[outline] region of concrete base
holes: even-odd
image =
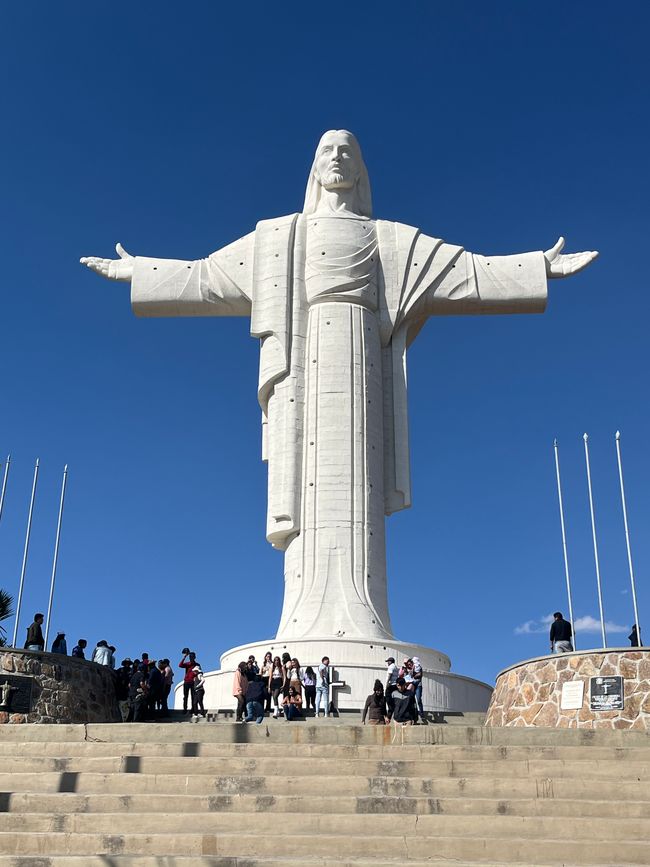
[[[220,669],[206,673],[205,708],[218,709],[235,708],[236,703],[232,695],[233,677],[237,665],[252,653],[260,664],[267,650],[280,657],[285,651],[298,658],[303,668],[310,664],[315,669],[325,655],[329,656],[337,680],[345,682],[345,686],[333,688],[333,701],[340,710],[361,710],[377,678],[386,683],[386,658],[393,656],[399,665],[405,658],[418,656],[424,669],[423,688],[423,703],[426,710],[432,712],[485,712],[489,704],[492,690],[488,684],[450,672],[451,662],[445,654],[426,647],[393,640],[377,643],[360,639],[310,638],[291,641],[273,639],[248,644],[231,649],[221,656]],[[182,707],[182,684],[178,684],[175,693],[175,708]]]

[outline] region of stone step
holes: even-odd
[[[247,858],[278,857],[278,849],[282,847],[282,860],[293,858],[305,864],[318,857],[332,857],[332,847],[345,848],[344,858],[372,858],[428,861],[433,853],[438,860],[450,859],[480,862],[494,861],[501,865],[520,862],[529,865],[548,864],[548,854],[558,852],[557,864],[581,864],[629,867],[648,864],[648,842],[612,840],[607,836],[610,827],[597,826],[595,838],[575,840],[571,837],[562,837],[555,832],[549,837],[522,837],[523,820],[509,838],[502,832],[489,837],[475,836],[455,836],[437,836],[433,839],[421,834],[398,836],[365,835],[347,836],[343,842],[337,834],[317,835],[308,833],[277,836],[268,834],[195,834],[177,831],[169,834],[125,834],[5,833],[0,839],[0,851],[9,855],[51,856],[58,855],[106,856],[103,863],[110,866],[117,855],[177,856],[226,856],[231,859],[240,859],[247,865]],[[37,859],[30,867],[43,867]]]
[[[203,776],[249,775],[274,778],[278,775],[316,777],[323,775],[336,776],[337,772],[346,777],[471,777],[507,775],[512,778],[552,776],[556,778],[637,779],[650,782],[650,762],[613,762],[609,760],[593,760],[512,759],[506,763],[502,760],[484,759],[449,759],[385,760],[349,759],[342,763],[338,763],[329,758],[302,757],[293,755],[271,758],[251,758],[247,756],[213,757],[141,757],[136,755],[107,757],[37,758],[30,756],[5,757],[2,762],[2,773],[32,773],[63,772],[67,773],[176,775]]]
[[[358,858],[349,859],[345,855],[332,858],[318,856],[302,855],[297,858],[289,857],[275,857],[263,858],[244,856],[243,858],[223,856],[149,856],[111,855],[109,861],[105,855],[86,856],[63,855],[35,859],[33,856],[0,856],[0,867],[400,867],[404,863],[402,857],[388,860]],[[439,859],[433,855],[424,860],[408,860],[409,867],[430,867],[437,864],[450,865],[450,860],[444,857]],[[502,867],[503,862],[471,861],[453,859],[453,867]],[[511,867],[528,867],[530,861],[525,862],[509,862]],[[542,862],[535,867],[557,867],[558,863]]]
[[[493,815],[474,815],[470,823],[465,816],[440,813],[412,814],[375,814],[307,813],[280,821],[277,815],[265,813],[256,814],[251,828],[251,813],[230,812],[226,813],[217,812],[196,814],[180,823],[177,813],[138,813],[129,811],[116,814],[0,813],[0,851],[6,838],[15,835],[41,834],[66,835],[135,835],[139,834],[172,836],[175,829],[196,834],[244,834],[253,830],[259,836],[274,837],[280,846],[296,835],[313,837],[338,835],[348,841],[354,837],[366,838],[378,835],[387,838],[434,838],[440,836],[469,838],[474,837],[508,839],[515,837],[542,839],[557,836],[574,840],[593,840],[602,833],[603,817],[522,816],[501,814]],[[624,818],[612,815],[605,834],[611,842],[650,838],[650,818]]]
[[[299,744],[376,744],[380,745],[411,744],[467,744],[553,746],[563,745],[594,746],[647,747],[650,743],[649,733],[637,731],[533,728],[486,727],[458,725],[438,725],[403,727],[388,726],[328,725],[322,720],[316,723],[269,721],[262,725],[191,723],[166,724],[158,723],[0,726],[0,742],[10,743],[39,742],[140,742],[179,743],[200,741],[204,743],[252,743],[269,742]]]
[[[300,758],[322,758],[345,761],[352,759],[382,760],[458,759],[526,760],[530,759],[594,761],[650,762],[650,742],[644,747],[591,746],[587,751],[583,746],[568,745],[546,746],[514,745],[510,746],[453,744],[349,745],[304,744],[300,746]],[[31,757],[61,759],[92,757],[121,757],[127,755],[146,757],[233,757],[242,756],[255,759],[287,756],[287,745],[263,741],[249,744],[200,742],[159,743],[155,742],[41,742],[9,743],[0,741],[0,757]]]
[[[169,794],[120,795],[102,794],[61,794],[26,792],[0,793],[0,819],[3,813],[54,813],[60,816],[73,813],[97,814],[106,813],[175,813],[180,825],[188,813],[198,814],[216,812],[302,814],[310,812],[352,814],[410,814],[556,816],[650,818],[650,800],[634,800],[625,796],[615,801],[584,797],[517,797],[515,793],[503,798],[492,796],[467,796],[457,785],[458,792],[439,797],[363,796],[328,796],[314,795],[308,798],[300,795],[216,795],[204,796]]]
[[[111,794],[124,796],[140,794],[171,794],[181,798],[187,795],[239,795],[272,796],[283,793],[306,796],[443,797],[483,797],[505,799],[518,797],[539,798],[567,797],[597,799],[606,794],[613,799],[650,800],[649,782],[634,778],[625,780],[615,777],[608,779],[578,777],[570,779],[545,775],[517,777],[492,775],[477,778],[455,777],[391,777],[319,776],[315,784],[313,777],[304,775],[298,776],[277,775],[273,777],[242,775],[97,774],[68,772],[58,773],[5,773],[0,770],[0,792],[5,799],[12,793],[23,792],[42,793]]]

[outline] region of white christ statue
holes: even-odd
[[[303,212],[259,222],[252,233],[198,261],[131,256],[117,243],[118,260],[84,256],[80,262],[109,279],[131,281],[132,307],[138,316],[251,316],[251,335],[260,340],[259,402],[262,410],[262,455],[268,466],[267,540],[285,553],[285,592],[277,640],[323,637],[385,641],[393,638],[388,610],[384,518],[411,505],[406,374],[406,351],[429,316],[456,314],[540,313],[545,309],[548,279],[578,273],[598,254],[591,252],[562,255],[563,238],[551,250],[504,256],[478,256],[404,224],[373,219],[369,178],[356,138],[344,129],[325,132],[319,143],[309,177]]]

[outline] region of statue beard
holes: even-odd
[[[326,189],[335,189],[339,188],[344,184],[346,180],[342,174],[336,172],[332,172],[322,177],[320,181],[322,187]]]

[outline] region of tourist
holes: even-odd
[[[369,725],[383,725],[389,722],[389,719],[384,688],[380,680],[376,679],[374,684],[373,693],[368,696],[362,714],[362,724],[366,724],[366,717]]]
[[[85,659],[85,649],[87,646],[87,641],[84,639],[79,639],[77,643],[73,648],[71,656],[76,658]]]
[[[385,661],[387,665],[387,677],[385,689],[385,693],[387,704],[388,716],[391,717],[393,712],[392,693],[396,687],[396,683],[399,676],[399,670],[395,662],[395,658],[391,656],[386,659]]]
[[[288,652],[282,653],[282,663],[285,677],[283,689],[283,697],[287,697],[290,684],[290,679],[289,672],[291,665],[291,656]]]
[[[246,693],[248,685],[247,673],[247,661],[241,661],[235,671],[233,685],[233,695],[237,701],[236,714],[236,721],[241,722],[243,717],[243,713],[246,702]]]
[[[131,677],[129,685],[129,710],[127,722],[141,722],[146,720],[147,706],[147,679],[146,667],[136,662]]]
[[[155,660],[151,660],[148,665],[147,682],[148,703],[149,713],[151,717],[155,717],[161,706],[164,686],[164,678],[159,666],[157,665]]]
[[[301,709],[302,705],[302,699],[300,693],[292,686],[290,686],[288,692],[283,701],[285,721],[290,721],[296,719],[302,718],[303,714]]]
[[[414,695],[413,691],[408,689],[405,679],[400,677],[397,681],[396,688],[392,695],[394,707],[392,718],[393,722],[398,725],[413,725],[417,720],[417,712]]]
[[[630,642],[630,646],[636,647],[642,646],[640,642],[638,631],[636,623],[634,623],[632,627],[630,635],[627,637]]]
[[[264,706],[268,692],[266,688],[266,683],[261,676],[257,676],[247,684],[245,696],[246,702],[246,716],[242,722],[248,723],[255,721],[258,725],[264,721]]]
[[[128,721],[129,711],[129,693],[130,681],[132,673],[132,664],[131,659],[127,658],[122,661],[120,666],[115,673],[115,689],[118,705],[123,722]]]
[[[423,678],[423,669],[419,657],[414,656],[412,660],[412,670],[411,670],[413,681],[414,694],[420,719],[424,721],[425,717],[422,698]]]
[[[273,666],[273,657],[271,652],[267,651],[264,657],[260,672],[260,676],[264,682],[265,686],[266,701],[265,708],[267,713],[271,713],[271,692],[269,687],[271,674]]]
[[[289,686],[294,688],[299,694],[302,694],[302,675],[303,673],[298,659],[294,657],[291,661],[287,670],[287,674],[289,682]]]
[[[414,681],[412,672],[413,668],[413,662],[411,658],[404,659],[404,661],[399,671],[398,677],[403,678],[409,691],[414,691]]]
[[[253,672],[257,676],[260,672],[259,667],[253,654],[248,656],[247,664],[248,670]]]
[[[316,681],[316,675],[313,668],[307,665],[302,678],[303,689],[305,702],[305,709],[308,710],[311,708],[315,711]]]
[[[285,670],[279,656],[275,656],[273,660],[269,682],[268,688],[273,700],[273,717],[277,719],[280,713],[279,700],[279,694],[284,692],[285,678]]]
[[[202,669],[198,665],[193,668],[194,674],[194,716],[198,718],[198,715],[206,716],[206,712],[204,707],[205,679]]]
[[[110,666],[110,662],[112,654],[106,640],[100,640],[93,651],[92,657],[92,661],[100,665],[106,666]]]
[[[56,654],[67,655],[67,646],[65,634],[64,632],[58,632],[56,637],[52,644],[51,648],[51,652]]]
[[[246,675],[248,680],[251,681],[257,677],[259,673],[259,667],[256,662],[254,656],[250,656],[246,663]]]
[[[109,646],[109,651],[110,649],[111,654],[109,662],[109,666],[113,671],[115,668],[115,654],[116,650],[115,646]]]
[[[163,665],[162,669],[164,682],[162,705],[162,712],[164,716],[169,716],[169,708],[168,704],[173,682],[174,676],[173,670],[170,665],[170,660],[167,658],[161,661]]]
[[[573,651],[572,640],[572,629],[571,624],[563,619],[562,613],[558,611],[553,614],[554,619],[550,628],[550,642],[551,652],[555,654],[569,652]]]
[[[44,616],[41,612],[34,615],[34,620],[27,630],[27,636],[24,649],[32,651],[44,651],[44,640],[42,630],[42,625],[44,621]]]
[[[194,652],[190,652],[187,647],[182,650],[183,656],[178,666],[185,671],[183,683],[183,713],[195,714],[195,705],[193,688],[194,676],[194,667],[198,664],[196,660],[196,656]],[[188,712],[188,698],[189,697],[191,706]]]
[[[330,680],[329,671],[330,662],[329,657],[325,656],[318,668],[316,684],[315,717],[319,718],[321,703],[323,706],[325,717],[329,717],[329,684]]]

